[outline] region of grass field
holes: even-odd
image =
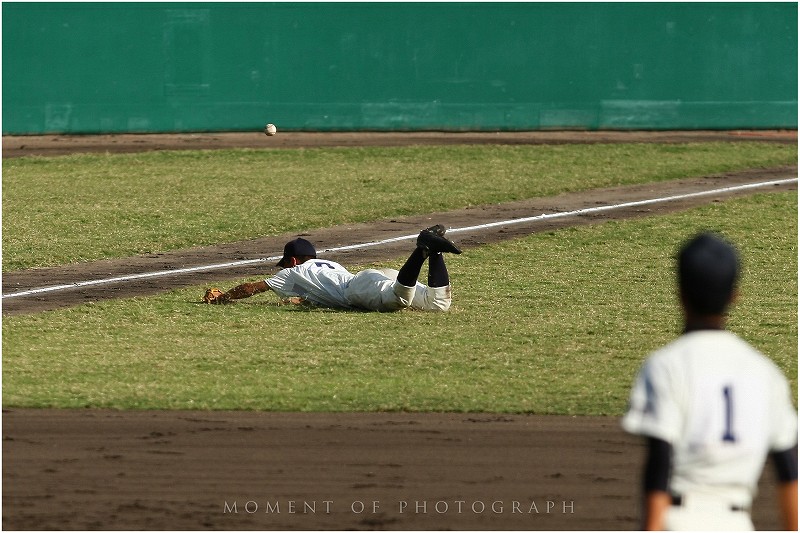
[[[371,411],[376,410],[526,412],[553,414],[622,414],[633,377],[646,353],[675,336],[680,322],[675,299],[671,258],[680,239],[703,227],[720,231],[741,246],[745,269],[741,303],[734,308],[729,327],[773,357],[797,389],[797,193],[771,193],[721,202],[667,216],[564,229],[476,249],[448,260],[454,287],[454,308],[447,314],[407,312],[389,314],[304,310],[280,305],[271,293],[224,307],[199,305],[200,286],[150,297],[107,301],[69,309],[3,318],[3,406]],[[4,267],[66,262],[98,255],[119,255],[150,246],[167,247],[199,243],[208,213],[201,202],[216,197],[234,213],[221,210],[209,240],[243,237],[264,227],[237,211],[241,185],[258,200],[249,207],[264,215],[278,213],[274,182],[254,192],[255,175],[237,179],[237,171],[255,160],[278,161],[298,180],[323,168],[338,160],[350,160],[329,177],[387,190],[359,219],[545,194],[635,181],[646,166],[652,181],[726,170],[792,162],[796,147],[760,145],[634,146],[590,147],[600,162],[578,161],[588,147],[481,148],[337,150],[270,153],[233,152],[194,154],[177,153],[128,156],[81,156],[13,161],[4,180]],[[390,160],[398,162],[391,179],[421,181],[427,165],[460,170],[457,190],[444,201],[421,198],[416,189],[381,181],[376,173]],[[276,232],[351,220],[357,202],[306,217],[293,212],[270,225]],[[117,206],[99,213],[49,206],[46,198],[67,198],[76,185],[57,184],[60,167],[68,176],[85,175],[91,184],[75,203]],[[111,211],[150,218],[160,211],[176,240],[153,238],[139,224],[111,232]],[[227,179],[197,178],[194,170],[175,176],[182,164],[232,169]],[[92,226],[82,226],[81,250],[70,257],[62,241],[79,242],[75,217],[93,218]],[[509,167],[506,182],[483,179],[491,166]],[[44,235],[44,221],[58,212],[70,219]],[[38,190],[55,189],[38,200],[20,193],[35,180]],[[178,192],[151,193],[163,182],[185,183]],[[174,213],[164,205],[185,193],[194,195]],[[136,179],[128,177],[121,167],[138,169]],[[28,259],[25,249],[41,249],[43,253]],[[434,186],[455,187],[444,178]],[[649,166],[647,160],[657,155],[660,162]]]
[[[3,162],[3,272],[214,244],[333,225],[501,202],[609,186],[670,180],[750,168],[796,163],[797,145],[753,143],[641,144],[533,146],[455,146],[433,147],[199,151],[13,158]]]
[[[634,374],[647,352],[674,337],[679,327],[672,271],[672,255],[682,238],[703,227],[719,230],[741,246],[745,269],[742,300],[732,313],[730,328],[770,355],[797,386],[797,193],[769,193],[722,202],[667,216],[564,229],[479,248],[448,260],[454,287],[454,308],[447,314],[408,312],[389,314],[304,310],[280,305],[270,293],[224,307],[198,305],[201,286],[151,297],[107,301],[69,309],[3,319],[3,406],[371,411],[376,410],[525,412],[556,414],[622,414]],[[3,270],[198,244],[339,223],[639,181],[655,181],[744,168],[794,163],[797,155],[795,146],[714,144],[677,146],[485,147],[153,154],[132,156],[81,156],[23,159],[4,166]],[[339,206],[315,185],[319,180],[359,190]],[[300,209],[285,210],[281,185],[287,179],[299,188]],[[218,197],[225,208],[211,214],[202,202]],[[64,234],[77,250],[47,236]],[[427,186],[450,194],[419,194]],[[126,227],[112,230],[119,217],[126,217]],[[265,178],[267,168],[281,168],[275,177]],[[67,209],[70,190],[78,207]],[[255,164],[261,171],[240,175]],[[327,203],[324,213],[312,206]],[[53,220],[61,212],[67,220]]]

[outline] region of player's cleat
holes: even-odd
[[[463,252],[452,242],[444,237],[445,228],[441,225],[437,225],[421,231],[417,240],[417,246],[431,253],[447,253],[460,254]]]
[[[446,232],[446,228],[441,224],[437,224],[424,230],[425,231],[431,232],[443,238]]]

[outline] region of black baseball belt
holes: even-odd
[[[684,505],[684,499],[682,495],[673,494],[671,497],[671,502],[672,506],[679,507]],[[728,507],[733,512],[749,512],[749,507],[742,506],[738,505],[733,505],[733,504]]]

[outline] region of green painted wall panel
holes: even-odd
[[[74,3],[3,2],[3,133],[202,131],[251,130],[273,121],[283,130],[409,130],[430,129],[461,130],[602,129],[797,128],[797,3]]]

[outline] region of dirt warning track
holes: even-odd
[[[335,530],[358,529],[421,530],[630,530],[639,528],[639,472],[644,449],[640,441],[621,432],[617,418],[480,414],[342,413],[173,412],[84,410],[10,410],[3,413],[3,529],[118,530]],[[757,528],[777,529],[773,473],[767,468],[761,481],[762,490],[753,508]]]

